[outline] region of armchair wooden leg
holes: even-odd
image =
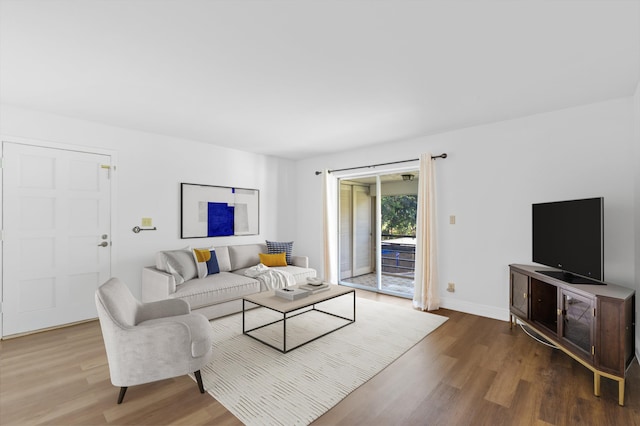
[[[123,401],[125,394],[127,390],[127,387],[121,387],[119,394],[119,395],[118,399],[117,404],[121,404]]]
[[[200,370],[194,372],[195,377],[200,391],[200,393],[205,393],[205,392],[200,371]]]

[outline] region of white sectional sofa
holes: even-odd
[[[190,248],[178,250],[157,252],[156,257],[156,265],[144,267],[142,274],[142,302],[148,302],[170,298],[179,298],[188,302],[193,312],[199,312],[211,319],[242,311],[242,300],[244,296],[268,290],[261,281],[244,275],[245,270],[260,264],[260,253],[268,253],[266,244],[249,244],[245,245],[237,245],[214,247],[220,272],[198,279],[197,266]],[[273,267],[274,270],[283,270],[291,274],[297,283],[305,283],[306,279],[316,277],[316,270],[308,267],[308,256],[291,256],[288,266]]]

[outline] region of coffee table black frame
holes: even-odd
[[[243,298],[242,321],[243,334],[248,336],[258,341],[283,353],[286,353],[316,340],[351,324],[356,321],[356,298],[355,289],[335,286],[340,289],[336,292],[333,288],[325,292],[321,292],[293,301],[289,301],[275,296],[275,292],[271,291],[270,297],[263,297],[259,299],[251,297]],[[293,347],[287,348],[287,330],[286,326],[287,320],[292,318],[313,311],[320,312],[325,314],[349,321],[340,326]],[[282,314],[282,318],[247,330],[245,327],[245,313],[247,310],[247,303],[260,306]],[[353,298],[353,318],[350,318],[325,311],[316,307],[316,305],[338,297],[346,296],[351,294]],[[254,331],[281,322],[283,325],[283,344],[282,349],[253,335],[249,334]]]

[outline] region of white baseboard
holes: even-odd
[[[509,321],[509,310],[504,308],[499,308],[492,306],[478,304],[465,301],[462,301],[451,298],[441,298],[440,302],[440,306],[444,308],[467,313],[504,321]]]

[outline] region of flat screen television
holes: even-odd
[[[559,272],[539,271],[545,274],[575,284],[599,284],[604,278],[603,198],[594,198],[533,204],[532,209],[533,262],[559,269]]]

